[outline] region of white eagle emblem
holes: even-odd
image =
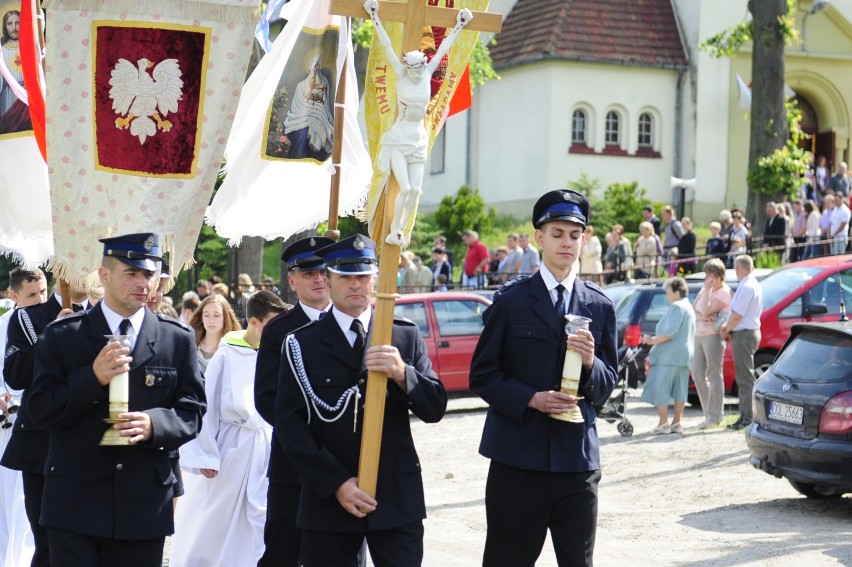
[[[117,129],[129,129],[131,134],[138,137],[143,145],[148,136],[155,136],[158,128],[162,131],[169,132],[173,124],[164,118],[170,112],[175,113],[178,109],[178,102],[182,97],[183,82],[181,78],[182,73],[177,59],[165,59],[155,66],[151,76],[147,71],[155,64],[146,58],[138,59],[136,67],[126,59],[120,59],[112,71],[109,83],[112,87],[109,92],[113,108],[119,116],[115,121]]]

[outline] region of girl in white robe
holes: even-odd
[[[247,331],[233,331],[224,336],[219,348],[209,362],[205,375],[207,407],[199,437],[180,448],[180,461],[184,474],[185,495],[179,500],[175,515],[175,533],[171,542],[170,563],[171,567],[255,567],[264,550],[263,535],[265,520],[268,481],[266,475],[270,452],[271,428],[256,411],[254,401],[254,383],[256,354],[262,323],[252,318]]]

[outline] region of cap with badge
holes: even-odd
[[[322,270],[326,267],[323,259],[317,255],[317,251],[336,242],[332,239],[324,237],[307,237],[299,240],[289,245],[284,251],[281,256],[281,261],[287,265],[288,270],[295,269],[307,270],[311,271],[316,270]]]
[[[588,199],[582,194],[572,190],[562,189],[548,192],[538,199],[533,209],[532,224],[537,230],[545,223],[553,221],[564,221],[576,223],[585,227],[588,222],[590,205]]]
[[[375,252],[376,244],[372,239],[360,234],[356,234],[352,236],[318,250],[317,254],[324,261],[328,270],[342,275],[362,275],[375,274],[378,270]]]
[[[159,236],[154,233],[135,233],[100,239],[98,241],[104,244],[104,256],[113,257],[126,264],[136,268],[154,272],[159,269],[158,262],[162,262],[159,245]]]

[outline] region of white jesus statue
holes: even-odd
[[[405,247],[407,243],[404,231],[415,212],[422,189],[429,136],[424,123],[428,103],[431,97],[430,82],[431,77],[461,31],[472,19],[472,13],[467,9],[460,10],[457,15],[457,22],[449,35],[445,37],[431,61],[420,51],[405,52],[401,63],[395,53],[390,40],[378,16],[379,0],[365,0],[364,7],[372,19],[378,38],[397,77],[397,117],[395,123],[382,137],[378,166],[381,171],[392,171],[398,182],[400,190],[394,204],[394,213],[390,232],[386,239],[387,243]]]

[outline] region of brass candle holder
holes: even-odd
[[[582,357],[580,353],[567,347],[563,368],[560,391],[579,399],[583,399],[577,396],[582,368]],[[580,329],[588,330],[591,319],[584,317],[570,314],[565,316],[567,322],[565,326],[566,334],[570,336]],[[550,418],[573,423],[585,423],[579,406],[575,406],[572,410],[558,414],[550,413]]]

